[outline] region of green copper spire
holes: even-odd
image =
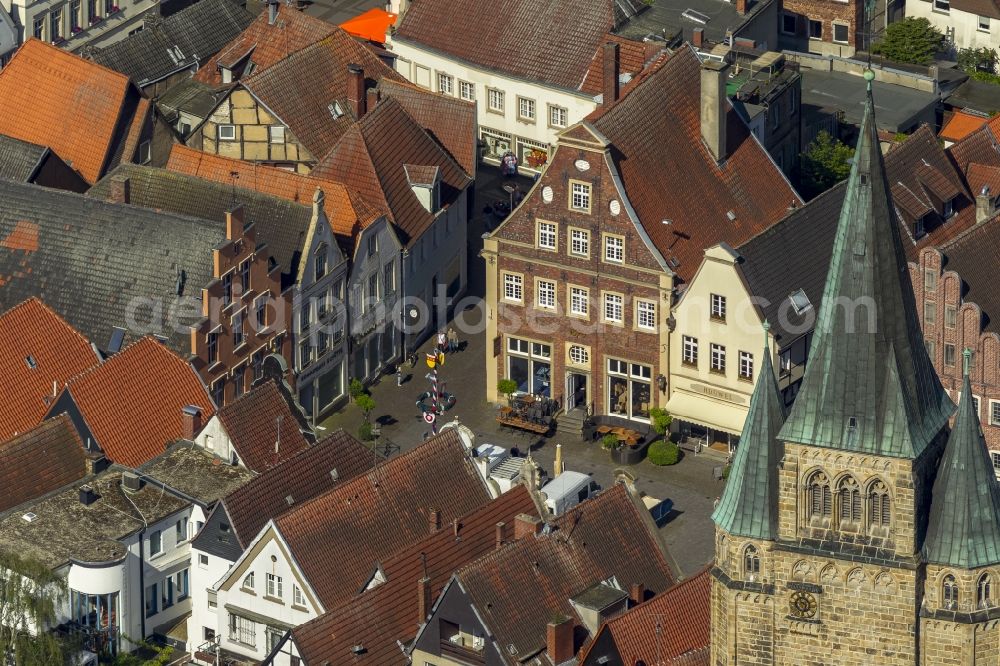
[[[939,382],[925,350],[906,262],[878,140],[871,87],[872,72],[865,72],[869,87],[860,133],[832,251],[831,261],[804,379],[791,412],[779,436],[783,441],[887,456],[917,458],[945,426],[953,408]]]
[[[712,518],[719,527],[733,535],[773,541],[777,534],[778,488],[778,466],[783,454],[783,448],[777,436],[785,417],[784,403],[779,393],[771,360],[771,353],[767,343],[767,326],[765,322],[765,342],[762,367],[754,391],[741,437],[722,496]]]
[[[1000,485],[997,481],[976,413],[968,372],[969,350],[965,350],[965,374],[961,397],[955,422],[939,466],[932,493],[932,502],[927,534],[923,549],[925,559],[932,563],[971,569],[1000,563]]]

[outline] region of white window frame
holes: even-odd
[[[712,320],[719,321],[726,321],[726,310],[727,308],[726,297],[723,295],[712,293],[710,296],[710,316]]]
[[[231,612],[230,613],[228,625],[229,633],[229,640],[244,645],[251,647],[255,647],[256,626],[254,621],[250,619]]]
[[[977,30],[986,33],[990,33],[991,29],[991,21],[990,17],[984,16],[978,16],[977,21]]]
[[[534,99],[518,96],[517,98],[518,120],[534,123],[536,120],[536,103]]]
[[[523,275],[517,273],[503,272],[503,300],[509,302],[523,303]]]
[[[684,335],[682,338],[682,363],[688,365],[696,366],[698,362],[699,343],[696,337]]]
[[[1000,426],[1000,401],[996,400],[990,400],[989,403],[990,408],[989,419],[989,424],[995,426]]]
[[[557,251],[558,247],[558,227],[557,223],[541,220],[536,220],[536,242],[539,249],[551,251]]]
[[[636,328],[644,330],[656,331],[657,317],[656,312],[657,308],[657,304],[654,300],[640,299],[634,299],[635,306]]]
[[[582,345],[572,344],[567,351],[567,356],[571,363],[577,365],[587,365],[590,361],[590,353],[588,348]]]
[[[1000,476],[1000,451],[990,450],[990,455],[994,470]]]
[[[557,297],[556,298],[557,289],[557,285],[555,281],[544,279],[536,279],[536,308],[553,310],[556,309]]]
[[[807,27],[809,39],[822,40],[823,30],[823,21],[819,19],[815,19],[809,18],[808,21]],[[819,24],[820,28],[820,36],[815,38],[812,34],[812,28],[814,22]]]
[[[620,264],[624,264],[624,237],[612,234],[604,234],[603,238],[604,252],[603,261],[607,263]]]
[[[164,553],[162,530],[155,530],[150,534],[149,541],[149,552],[151,557]],[[156,546],[154,550],[154,537]]]
[[[467,81],[458,80],[459,97],[466,101],[475,101],[476,97],[476,88],[475,84]]]
[[[255,572],[250,570],[244,577],[241,584],[241,588],[245,590],[255,590]]]
[[[495,113],[501,115],[505,115],[505,95],[504,91],[496,88],[487,88],[487,94],[488,98],[487,111],[491,113]]]
[[[739,378],[746,380],[753,380],[754,364],[752,352],[739,351]]]
[[[301,607],[306,607],[306,600],[303,592],[301,588],[297,585],[293,583],[293,605]]]
[[[950,0],[932,0],[933,11],[948,14],[950,13]]]
[[[624,295],[614,292],[603,292],[602,320],[608,323],[620,325],[624,323]]]
[[[726,346],[715,343],[710,343],[710,371],[718,373],[726,373]]]
[[[223,125],[218,125],[217,140],[222,141],[236,141],[235,125],[231,124],[221,124]]]
[[[568,109],[557,105],[548,104],[549,114],[549,126],[555,128],[565,128],[568,123]]]
[[[454,77],[446,73],[438,72],[437,75],[437,89],[439,93],[445,94],[450,96],[454,96]]]
[[[843,44],[848,44],[850,40],[850,25],[839,21],[832,21],[832,29],[831,38],[834,43]],[[838,40],[836,36],[838,27],[846,29],[846,37],[842,40]]]
[[[585,287],[573,285],[569,285],[569,295],[570,309],[569,314],[572,316],[589,318],[589,289]]]
[[[585,229],[570,227],[569,232],[570,236],[569,241],[570,241],[569,254],[573,256],[584,258],[589,258],[590,254],[589,248],[590,246],[590,231]]]
[[[277,599],[281,599],[283,596],[283,580],[281,576],[273,573],[266,573],[266,596]]]
[[[592,184],[580,181],[571,180],[568,206],[571,211],[590,213],[592,204]]]
[[[284,144],[286,141],[286,128],[282,125],[273,125],[269,127],[269,144]]]

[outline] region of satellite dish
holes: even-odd
[[[616,216],[620,214],[621,210],[621,203],[617,200],[611,200],[609,206],[611,214]]]
[[[551,203],[553,199],[553,189],[549,186],[545,186],[542,190],[542,198],[545,203]]]

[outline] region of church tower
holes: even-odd
[[[924,546],[936,470],[948,437],[948,419],[955,408],[943,390],[926,353],[876,131],[871,85],[874,74],[867,71],[868,93],[860,133],[839,222],[805,376],[790,414],[775,434],[771,417],[766,428],[755,428],[753,409],[716,514],[717,542],[712,594],[712,663],[716,666],[755,664],[802,666],[914,665],[940,663],[923,659],[920,634],[925,585]],[[733,519],[732,512],[758,511],[767,529],[746,529],[747,519]],[[753,472],[759,488],[749,492],[744,468],[755,467],[747,460],[768,466]],[[769,391],[763,372],[753,401]],[[759,556],[758,565],[747,554]]]

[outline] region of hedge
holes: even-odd
[[[679,461],[680,453],[678,446],[668,440],[660,440],[651,444],[648,451],[647,456],[650,462],[659,466],[671,465],[675,464]]]

